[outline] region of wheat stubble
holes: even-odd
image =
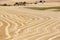
[[[25,12],[29,14],[25,14],[22,10],[21,14],[20,12],[16,10],[16,11],[18,12],[14,12],[15,10],[13,12],[10,8],[10,10],[2,10],[2,12],[0,11],[1,12],[0,17],[0,40],[59,40],[60,38],[60,23],[59,19],[55,18],[54,17],[49,15],[49,16],[41,14],[40,15],[32,14],[31,14],[27,12]],[[19,13],[17,14],[12,14],[14,13]],[[0,8],[0,10],[1,10],[1,9]],[[18,10],[19,10],[19,9],[18,8]],[[26,10],[27,10],[27,9],[26,8]],[[7,13],[7,11],[8,11],[8,12]],[[5,13],[4,14],[4,12],[5,12]],[[33,13],[33,12],[32,11],[32,13]]]

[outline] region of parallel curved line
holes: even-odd
[[[21,27],[16,31],[17,35],[19,30],[20,32],[22,27],[23,28],[25,25],[23,23],[25,22],[20,21],[22,20],[18,18],[16,14],[15,17],[18,21],[17,21],[19,24],[19,21],[22,26],[18,25]]]
[[[51,36],[57,34],[58,35],[58,32],[50,33],[47,34],[46,36],[44,35],[38,39],[41,40],[41,39],[45,39],[43,37],[47,37],[48,36],[49,37],[49,35]],[[48,35],[48,34],[50,34]],[[56,26],[57,27],[57,26]],[[55,30],[56,30],[56,29]]]
[[[1,24],[0,24],[0,30],[2,26],[5,25],[4,23],[6,23],[7,26],[5,26],[5,32],[7,37],[6,37],[6,40],[53,40],[55,38],[59,36],[60,31],[58,29],[60,21],[51,16],[48,16],[48,15],[39,15],[38,17],[37,15],[32,15],[32,14],[21,14],[21,13],[20,14],[8,14],[8,13],[2,14],[0,15],[0,18],[1,18],[0,20],[1,20]],[[11,10],[10,10],[11,11]],[[10,13],[11,13],[11,12]],[[12,35],[13,34],[13,35]]]
[[[49,21],[44,21],[46,22],[38,25],[37,23],[37,27],[35,24],[36,27],[30,29],[32,29],[38,28],[41,27],[39,28],[44,28],[42,27],[46,28],[43,26],[47,26],[56,21],[53,20],[47,20]],[[49,22],[49,23],[48,24],[48,22]],[[39,27],[38,27],[38,26],[39,26]]]
[[[13,18],[10,18],[10,20],[15,21],[16,24],[17,24],[18,26],[15,27],[19,27],[20,26],[22,28],[25,25],[19,19],[17,19],[17,17],[14,18],[14,19]],[[18,22],[20,22],[21,25],[18,25]],[[17,30],[15,30],[16,35],[18,33],[16,32],[19,28]],[[17,20],[18,20],[18,21]]]
[[[7,39],[11,38],[11,35],[10,35],[8,30],[9,30],[8,28],[12,25],[6,27],[6,34],[8,37]],[[3,17],[4,19],[7,20],[8,22],[11,22],[11,23],[15,24],[15,27],[19,26],[16,23],[11,20],[9,20],[8,18]],[[9,37],[10,36],[10,37]]]
[[[50,29],[49,27],[52,27],[53,28],[54,27],[57,25],[55,21],[54,23],[53,23],[50,25],[46,26],[47,27]],[[54,26],[53,27],[51,25],[52,25],[54,24]],[[47,28],[43,27],[46,29],[47,29]],[[47,30],[48,32],[50,31],[48,30]],[[56,31],[56,30],[55,29],[55,31]],[[51,32],[52,32],[52,31],[51,30]],[[39,35],[38,34],[38,36],[39,36]]]
[[[23,28],[26,29],[30,28],[34,29],[32,28],[37,28],[37,27],[45,24],[50,21],[52,20],[48,20],[44,22],[44,20],[42,23],[34,24],[36,25],[31,25],[27,27]],[[31,26],[32,26],[32,27],[31,28]]]
[[[0,27],[2,27],[3,23],[4,22],[0,22]]]
[[[49,36],[53,36],[59,33],[56,33],[58,32],[54,33],[49,33],[45,35],[44,35],[36,40],[41,40],[45,38],[47,39],[45,40],[47,40],[51,37]]]
[[[47,31],[48,30],[54,29],[55,32],[58,30],[54,28],[58,27],[59,23],[60,22],[55,21],[57,22],[54,22],[54,23],[49,26],[51,27],[46,27]],[[51,32],[52,32],[52,31],[51,30]]]
[[[56,33],[56,29],[55,29],[55,32],[53,32],[51,31],[52,34]],[[56,26],[57,24],[53,26],[52,26],[52,29],[53,27],[58,27]],[[49,31],[49,29],[47,30],[48,31],[48,35],[50,33]],[[52,35],[50,34],[50,35]],[[50,26],[51,27],[51,26]],[[47,29],[47,28],[46,28]],[[58,32],[57,32],[58,33]],[[39,35],[38,35],[39,36]],[[44,36],[44,35],[43,36]],[[43,37],[42,37],[43,38]]]
[[[6,34],[8,37],[8,38],[12,37],[9,35],[8,29],[5,29],[6,33]],[[2,21],[3,19],[5,23],[6,22],[8,25],[6,28],[7,28],[11,25],[8,23],[8,21],[4,20],[4,19],[3,17]],[[1,17],[2,18],[2,14]]]
[[[9,19],[11,18],[6,17],[5,19],[12,23],[12,25],[13,23],[16,28],[18,25],[15,21],[14,23],[14,20]],[[9,15],[8,14],[8,16],[9,16]]]
[[[57,36],[54,36],[48,39],[48,40],[52,40],[58,37],[60,37],[60,35],[55,35]]]
[[[33,35],[34,37],[36,36],[34,35],[41,36],[39,34],[43,35],[42,34],[45,32],[41,33],[38,34],[32,35],[31,34],[31,38],[32,38]],[[56,23],[56,22],[54,24],[58,25]],[[53,25],[52,23],[51,25]],[[48,24],[48,26],[49,26],[49,25]],[[45,30],[45,29],[44,28],[44,30]],[[48,31],[49,31],[49,30],[48,29]],[[46,34],[47,34],[47,33],[46,32]],[[29,37],[29,36],[28,35],[28,37]],[[35,39],[36,39],[37,38],[35,38]]]
[[[8,26],[10,26],[8,22],[2,18],[0,19],[5,22],[7,24],[6,28]],[[8,34],[8,30],[6,35],[9,35],[10,38],[10,35]],[[6,27],[4,25],[2,26]]]
[[[23,29],[27,28],[25,29],[30,28],[30,26],[36,26],[36,28],[39,24],[40,26],[40,22],[37,24],[31,25],[24,28]],[[41,24],[43,24],[45,22],[43,21]],[[45,23],[47,21],[46,19]],[[48,19],[48,21],[49,21],[49,20]]]

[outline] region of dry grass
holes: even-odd
[[[59,19],[60,15],[60,12],[54,12],[49,10],[47,11],[42,11],[32,10],[21,7],[0,7],[0,40],[60,40],[60,17]]]

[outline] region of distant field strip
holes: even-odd
[[[45,10],[56,9],[53,11],[60,11],[60,7],[58,6],[54,7],[25,7],[25,8],[37,10]]]
[[[9,14],[5,13],[7,14],[0,14],[0,40],[60,40],[60,21],[55,18],[50,16],[45,16],[47,15],[43,16],[45,15],[38,15],[40,16],[36,15],[32,15],[28,14],[29,15],[25,14]]]

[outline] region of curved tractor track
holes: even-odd
[[[58,19],[51,16],[44,15],[42,14],[43,15],[29,14],[30,13],[26,14],[21,14],[23,13],[15,14],[11,13],[10,15],[10,11],[8,14],[8,12],[4,14],[2,12],[0,15],[0,40],[60,40],[60,21],[58,20],[56,20]]]

